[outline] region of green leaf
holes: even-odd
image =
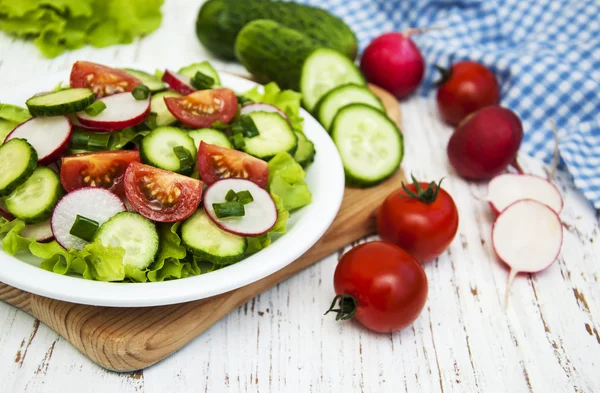
[[[275,82],[272,82],[263,87],[263,93],[260,92],[258,86],[244,93],[243,96],[248,98],[255,102],[271,104],[282,110],[289,118],[294,130],[301,132],[303,131],[303,119],[300,115],[301,101],[302,98],[301,94],[292,90],[286,90],[282,91]]]
[[[4,223],[0,229],[0,234],[6,234],[2,242],[2,247],[5,252],[11,255],[15,255],[18,252],[27,249],[32,240],[24,237],[20,235],[21,230],[25,227],[25,223],[20,220],[16,219],[9,222]]]
[[[5,120],[17,123],[22,123],[31,118],[31,116],[28,110],[24,108],[14,105],[4,103],[0,103],[0,118]]]
[[[125,254],[125,250],[121,247],[104,246],[99,242],[94,242],[89,244],[79,253],[78,258],[82,258],[86,262],[91,278],[100,281],[120,281],[124,280],[126,276],[125,272],[125,268],[123,264],[123,258]]]
[[[292,184],[288,183],[282,176],[275,176],[270,186],[270,191],[272,195],[276,195],[281,199],[284,210],[291,211],[307,205],[311,203],[312,197],[307,185],[303,180]]]
[[[187,257],[187,251],[182,245],[181,239],[177,233],[181,222],[171,224],[162,224],[158,227],[160,243],[159,244],[159,253],[154,263],[152,264],[147,273],[148,280],[152,282],[164,281],[166,279],[182,278],[183,270],[183,265],[180,261]]]
[[[109,150],[119,150],[126,146],[126,145],[131,142],[138,143],[142,138],[151,132],[147,130],[137,130],[133,128],[127,128],[120,131],[112,132],[111,135],[108,147]]]
[[[3,143],[5,139],[8,135],[19,123],[10,121],[8,120],[0,119],[0,145],[3,144]]]
[[[306,174],[302,166],[297,163],[290,154],[286,152],[276,154],[268,163],[269,175],[269,185],[275,178],[279,177],[283,178],[287,183],[293,184],[301,181],[305,178]]]

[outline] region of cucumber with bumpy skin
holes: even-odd
[[[46,116],[57,116],[69,114],[81,111],[94,102],[94,93],[88,88],[71,88],[37,95],[30,98],[26,101],[26,105],[29,111],[32,115],[37,117]]]
[[[24,139],[15,138],[10,140],[0,147],[0,168],[3,168],[0,172],[0,197],[6,196],[12,193],[17,187],[25,182],[33,173],[37,165],[38,156],[34,148]]]

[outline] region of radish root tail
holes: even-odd
[[[516,170],[519,175],[523,175],[525,173],[524,171],[518,162],[517,158],[515,158],[513,162],[511,164],[512,167],[516,169]]]
[[[504,308],[506,312],[508,309],[510,294],[512,285],[515,278],[518,273],[518,271],[514,269],[511,269],[508,278],[505,294]]]
[[[558,132],[556,124],[553,120],[550,120],[549,122],[553,132],[554,136],[555,145],[553,161],[549,176],[551,180],[552,179],[553,179],[556,173],[559,161],[559,139]]]
[[[427,32],[434,31],[445,30],[446,28],[447,27],[439,26],[433,26],[435,27],[425,28],[411,28],[406,30],[403,34],[408,37],[412,35],[422,34]]]

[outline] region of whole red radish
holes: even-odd
[[[377,231],[382,240],[393,243],[401,247],[421,262],[425,262],[434,259],[446,250],[456,235],[459,222],[458,212],[452,197],[439,184],[419,182],[413,176],[413,184],[407,185],[403,184],[402,188],[388,196],[377,212]]]
[[[476,112],[463,121],[455,130],[448,143],[447,152],[450,162],[459,175],[467,179],[482,180],[491,178],[499,174],[507,168],[515,159],[523,137],[523,128],[519,117],[512,111],[506,108],[498,106],[489,106]]]
[[[371,42],[364,51],[361,59],[360,68],[368,81],[387,90],[399,99],[405,98],[414,92],[422,81],[425,69],[425,63],[422,55],[418,48],[410,38],[410,33],[388,33],[380,36]]]
[[[498,104],[500,100],[500,92],[497,80],[494,74],[486,67],[478,63],[470,61],[463,61],[455,64],[448,70],[440,67],[436,67],[442,72],[442,77],[437,94],[437,101],[438,107],[442,116],[446,122],[452,125],[457,125],[470,114],[484,107]]]
[[[334,285],[336,296],[328,312],[337,312],[336,320],[347,320],[353,318],[369,329],[376,332],[392,332],[400,330],[412,324],[420,314],[426,301],[428,290],[427,277],[420,263],[403,249],[391,243],[376,241],[359,245],[346,253],[337,265],[334,276]]]

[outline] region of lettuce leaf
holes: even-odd
[[[312,195],[304,179],[306,174],[304,170],[293,158],[288,152],[282,152],[273,157],[268,163],[269,173],[269,180],[268,184],[269,190],[272,196],[277,196],[281,201],[283,209],[287,211],[292,211],[311,203],[312,199]]]
[[[290,120],[293,128],[296,131],[303,132],[303,119],[300,115],[301,101],[302,97],[301,94],[292,90],[281,90],[275,82],[272,82],[264,86],[263,93],[260,92],[258,86],[244,93],[243,96],[255,102],[265,103],[273,105],[284,111]]]
[[[120,131],[116,131],[111,133],[108,147],[109,150],[119,150],[126,146],[129,142],[137,142],[150,133],[150,130],[137,130],[133,128],[126,128]]]
[[[28,110],[24,108],[15,105],[3,103],[0,103],[0,118],[6,120],[18,123],[22,123],[32,117],[31,116]]]

